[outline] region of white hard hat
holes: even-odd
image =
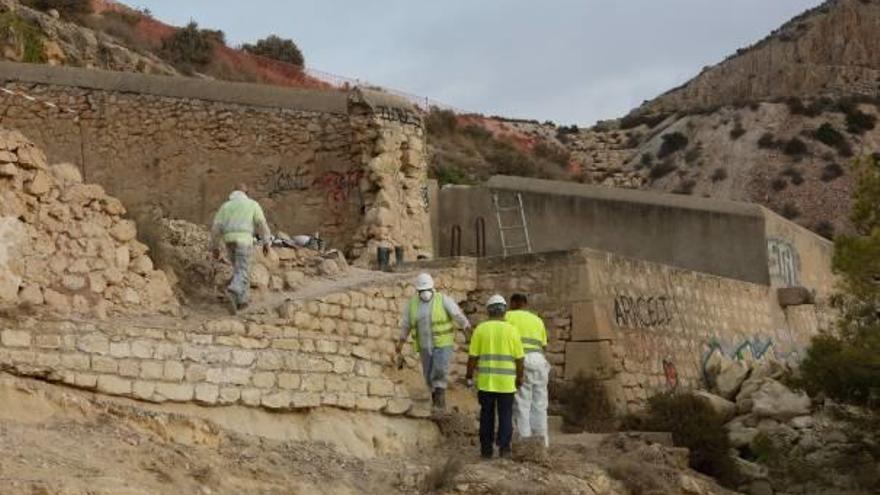
[[[506,306],[507,304],[503,296],[499,295],[500,294],[495,294],[489,298],[486,304],[487,307],[495,305],[504,305]]]
[[[423,273],[418,275],[414,283],[416,290],[421,291],[435,289],[434,281],[430,274],[426,273]]]

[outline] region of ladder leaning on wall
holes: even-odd
[[[502,200],[502,191],[493,191],[492,195],[499,231],[503,256],[509,256],[513,254],[524,254],[532,252],[532,248],[521,193],[513,192],[507,193],[512,201],[505,204]]]

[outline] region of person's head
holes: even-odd
[[[510,303],[510,309],[514,310],[525,309],[528,304],[528,300],[526,295],[521,293],[516,293],[511,296]]]
[[[503,319],[507,310],[507,304],[504,298],[500,295],[497,294],[492,296],[487,300],[486,307],[489,317],[493,319]]]
[[[435,290],[435,286],[434,281],[430,274],[426,273],[420,273],[416,279],[414,285],[420,299],[424,302],[430,301],[433,297]]]
[[[249,188],[247,184],[243,182],[236,184],[236,190],[240,191],[246,194],[246,195],[249,194]]]

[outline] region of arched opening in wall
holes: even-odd
[[[453,257],[461,256],[461,244],[462,230],[459,225],[454,225],[451,230],[451,239],[450,256]]]
[[[475,221],[474,229],[475,235],[475,255],[478,257],[486,257],[486,230],[485,219],[482,217],[478,217]]]

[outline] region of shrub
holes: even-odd
[[[693,194],[694,189],[696,185],[696,181],[692,179],[688,179],[680,182],[672,191],[673,194],[689,195]]]
[[[783,206],[780,211],[780,213],[783,217],[787,219],[792,220],[800,216],[800,211],[795,204],[790,202],[786,202]]]
[[[685,153],[684,157],[686,164],[692,165],[696,163],[700,158],[702,153],[702,149],[699,144],[691,148]]]
[[[496,141],[493,147],[485,157],[492,167],[492,173],[496,174],[529,177],[541,177],[539,165],[529,156],[519,150],[511,144],[506,142]]]
[[[812,135],[817,140],[828,146],[836,149],[841,156],[848,157],[853,155],[852,149],[850,144],[846,137],[838,131],[830,124],[826,122],[819,127]]]
[[[650,169],[649,176],[652,181],[654,181],[666,176],[676,170],[678,170],[674,163],[670,160],[665,160],[661,162],[656,164]]]
[[[808,153],[808,149],[806,145],[803,141],[796,137],[794,137],[787,142],[782,149],[783,153],[789,156],[799,158]]]
[[[772,133],[766,131],[759,139],[757,143],[759,148],[764,149],[770,149],[777,148],[779,145]]]
[[[462,129],[462,133],[475,140],[479,141],[483,141],[491,139],[493,137],[491,132],[482,126],[477,124],[469,124]]]
[[[437,179],[440,186],[447,185],[445,184],[460,185],[468,184],[471,182],[468,178],[465,172],[455,165],[446,165],[442,166],[437,166],[433,167],[434,177]]]
[[[433,109],[428,115],[425,123],[428,134],[441,135],[450,134],[455,131],[458,126],[458,120],[456,115],[453,111]]]
[[[650,168],[652,165],[654,160],[653,153],[647,152],[641,155],[639,168]]]
[[[801,365],[801,371],[804,386],[811,396],[821,392],[836,400],[857,404],[868,404],[872,396],[880,391],[880,326],[873,333],[861,338],[848,338],[840,336],[825,334],[813,338],[806,356]]]
[[[813,230],[818,234],[823,237],[830,240],[834,240],[834,226],[831,222],[826,220],[822,220],[816,224]]]
[[[652,129],[661,123],[669,117],[669,115],[664,113],[650,114],[640,114],[632,113],[620,119],[620,128],[624,130],[632,129],[641,125],[645,125],[650,129]]]
[[[302,53],[293,40],[282,38],[275,35],[271,35],[263,39],[257,41],[256,44],[245,44],[241,47],[246,51],[261,56],[303,67],[304,65],[304,58]]]
[[[725,168],[716,168],[713,172],[710,178],[714,184],[715,183],[723,181],[727,179],[728,173]]]
[[[876,123],[876,116],[863,112],[856,108],[852,108],[850,111],[846,112],[846,121],[848,133],[856,134],[863,134],[867,131],[875,129]]]
[[[64,16],[73,16],[91,14],[93,11],[92,0],[25,0],[23,4],[35,9],[43,11],[54,9]]]
[[[562,415],[565,427],[570,431],[577,432],[587,431],[594,432],[604,432],[613,430],[614,408],[608,396],[606,388],[602,381],[595,377],[579,373],[573,380],[564,386],[563,393],[559,395],[562,408]]]
[[[534,146],[532,150],[533,155],[539,158],[545,159],[562,167],[567,167],[571,157],[571,153],[568,149],[542,142]]]
[[[570,135],[575,135],[579,133],[579,128],[575,125],[567,126],[561,126],[557,128],[556,135],[557,139],[562,142],[566,142]]]
[[[821,180],[825,182],[829,182],[834,180],[844,175],[844,169],[839,164],[835,163],[829,163],[823,168],[821,176]]]
[[[204,67],[213,60],[214,45],[217,41],[218,36],[216,31],[200,30],[196,22],[190,22],[187,26],[178,30],[162,42],[161,54],[165,59],[185,72],[191,72],[195,69]]]
[[[47,59],[45,54],[43,41],[44,36],[40,28],[11,11],[0,14],[0,41],[4,41],[8,44],[20,47],[21,53],[21,61],[27,63],[45,63]]]
[[[672,432],[674,445],[690,449],[690,465],[694,469],[717,479],[723,484],[730,486],[738,477],[736,467],[729,453],[731,446],[724,427],[724,417],[717,413],[701,399],[689,394],[660,394],[649,398],[647,415],[644,419],[644,425],[648,430]]]
[[[673,132],[662,136],[663,142],[658,153],[658,158],[662,159],[679,151],[687,147],[689,142],[688,138],[679,132]]]
[[[801,185],[804,181],[803,176],[800,170],[793,166],[788,166],[782,171],[782,175],[788,177],[793,185]]]
[[[770,185],[773,191],[779,192],[787,188],[788,184],[784,179],[778,177],[771,181]]]
[[[742,125],[741,121],[737,120],[735,124],[733,129],[731,130],[729,135],[731,140],[737,140],[741,137],[746,134],[746,130]]]

